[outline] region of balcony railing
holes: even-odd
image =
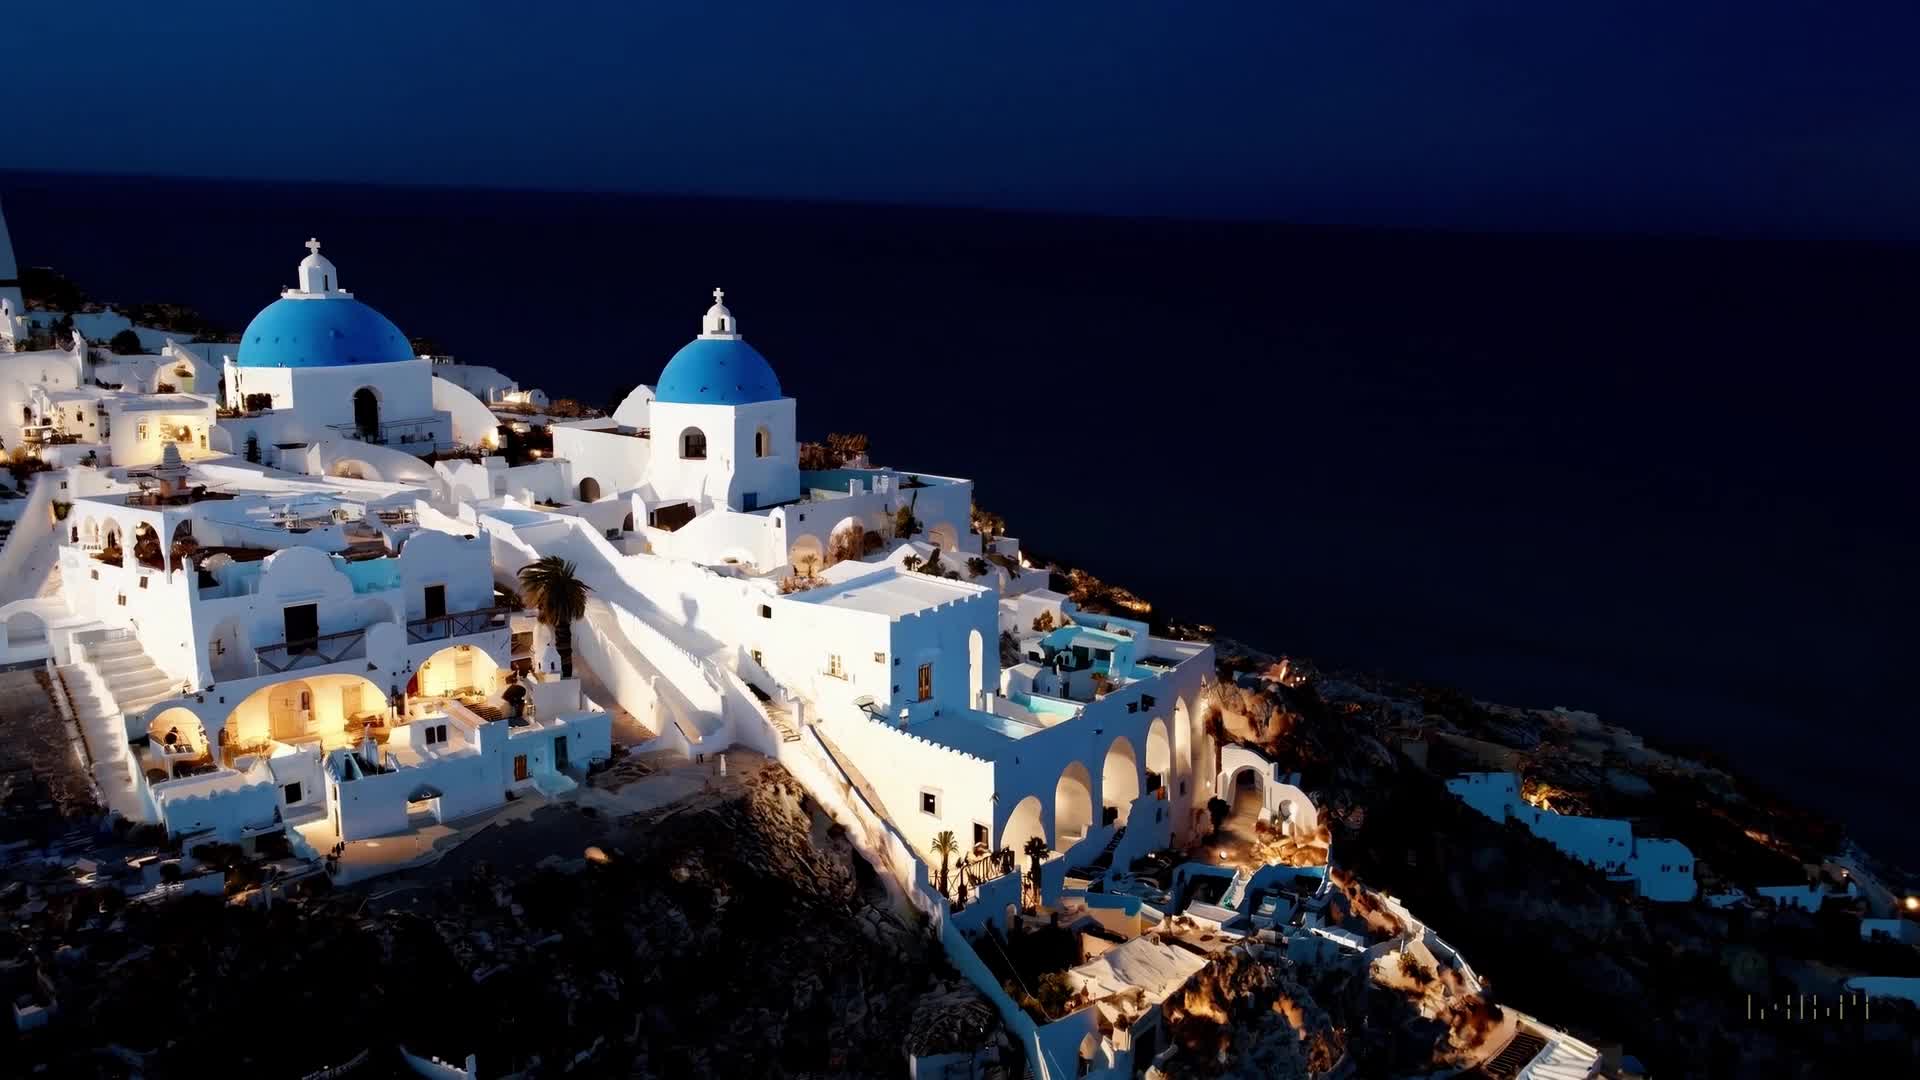
[[[324,635],[303,641],[257,647],[254,651],[260,665],[270,672],[279,673],[303,666],[310,667],[321,666],[364,655],[366,628]]]
[[[505,628],[514,609],[502,605],[412,620],[407,623],[408,642],[417,644],[482,633]]]
[[[433,426],[438,422],[436,417],[422,417],[402,420],[379,422],[373,432],[369,432],[356,423],[335,424],[328,426],[345,438],[381,445],[396,443],[434,442]]]

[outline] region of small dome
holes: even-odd
[[[784,395],[769,363],[756,349],[738,337],[700,337],[690,342],[673,356],[663,370],[655,390],[655,401],[670,404],[706,404],[737,405],[778,400]]]
[[[250,323],[243,334],[237,356],[237,364],[244,367],[316,367],[382,363],[415,359],[411,344],[394,323],[359,300],[340,294],[311,298],[282,298],[267,306]]]

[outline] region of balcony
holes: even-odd
[[[345,660],[365,656],[366,627],[354,630],[324,635],[303,641],[261,646],[253,650],[261,668],[276,674],[303,667],[319,667]]]
[[[434,443],[437,418],[429,416],[402,420],[379,422],[371,432],[356,423],[328,425],[343,438],[380,445],[395,443]]]
[[[484,633],[505,628],[514,609],[503,605],[412,620],[407,623],[408,641],[413,645]]]

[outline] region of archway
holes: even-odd
[[[580,501],[591,503],[599,500],[601,496],[601,487],[597,479],[592,477],[585,477],[578,484],[578,496]]]
[[[371,719],[383,721],[387,714],[387,691],[360,674],[330,674],[285,681],[257,690],[235,706],[226,719],[221,739],[226,756],[269,751],[269,742],[318,744],[329,750],[355,743],[362,733],[362,722]],[[380,738],[382,728],[369,729]]]
[[[801,536],[794,539],[790,547],[788,562],[794,573],[803,576],[811,576],[824,566],[823,549],[819,540],[812,536]]]
[[[1048,839],[1044,824],[1042,803],[1036,796],[1027,796],[1016,805],[1001,830],[1000,849],[1009,849],[1015,854],[1017,866],[1025,864],[1024,847],[1029,838],[1038,837],[1044,842]]]
[[[410,691],[429,697],[452,696],[469,691],[491,696],[499,687],[499,666],[485,650],[468,645],[456,645],[439,650],[420,665],[410,685]]]
[[[1146,767],[1148,775],[1147,787],[1151,790],[1170,783],[1171,751],[1166,721],[1156,717],[1150,721],[1146,737]]]
[[[202,720],[197,714],[186,708],[176,706],[162,711],[150,720],[147,727],[151,747],[163,760],[174,762],[206,756],[211,752],[208,736]],[[173,770],[169,765],[165,770],[168,776],[172,776]]]
[[[623,517],[622,528],[623,532],[630,533],[634,531],[635,527],[635,520],[633,512],[629,512]]]
[[[170,542],[169,563],[172,568],[179,569],[184,560],[195,555],[200,547],[193,531],[191,519],[180,521],[174,530]]]
[[[1102,800],[1106,811],[1114,814],[1114,823],[1121,825],[1127,824],[1133,802],[1140,794],[1138,759],[1130,741],[1124,736],[1118,736],[1110,745],[1103,761],[1102,774]]]
[[[99,521],[91,516],[87,516],[80,528],[80,541],[88,546],[98,546],[101,540],[100,525]]]
[[[353,397],[353,410],[355,429],[361,438],[370,442],[378,441],[380,429],[380,405],[377,392],[371,387],[363,386],[355,391]]]
[[[827,553],[828,564],[861,558],[864,552],[865,528],[860,519],[850,516],[840,520],[830,532]]]
[[[695,427],[690,427],[683,430],[679,437],[679,447],[680,457],[684,460],[704,460],[707,456],[707,438],[702,430]]]
[[[1090,772],[1083,763],[1073,762],[1064,769],[1057,782],[1054,796],[1055,806],[1055,834],[1063,851],[1088,834],[1093,822],[1093,798]]]
[[[975,709],[983,709],[984,651],[984,637],[978,629],[969,631],[969,707]]]
[[[151,525],[145,522],[139,522],[135,527],[133,533],[133,553],[137,563],[148,568],[159,570],[165,568],[164,556],[159,535]]]
[[[948,552],[958,551],[958,533],[954,526],[948,523],[944,523],[931,527],[927,532],[929,540],[933,545]]]
[[[762,425],[755,431],[755,458],[765,458],[771,456],[772,448],[770,431],[766,426]]]

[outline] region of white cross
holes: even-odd
[[[716,287],[712,294],[716,304],[722,303],[724,293],[723,289]]]
[[[322,244],[316,238],[311,238],[304,244],[311,252],[316,256]]]

